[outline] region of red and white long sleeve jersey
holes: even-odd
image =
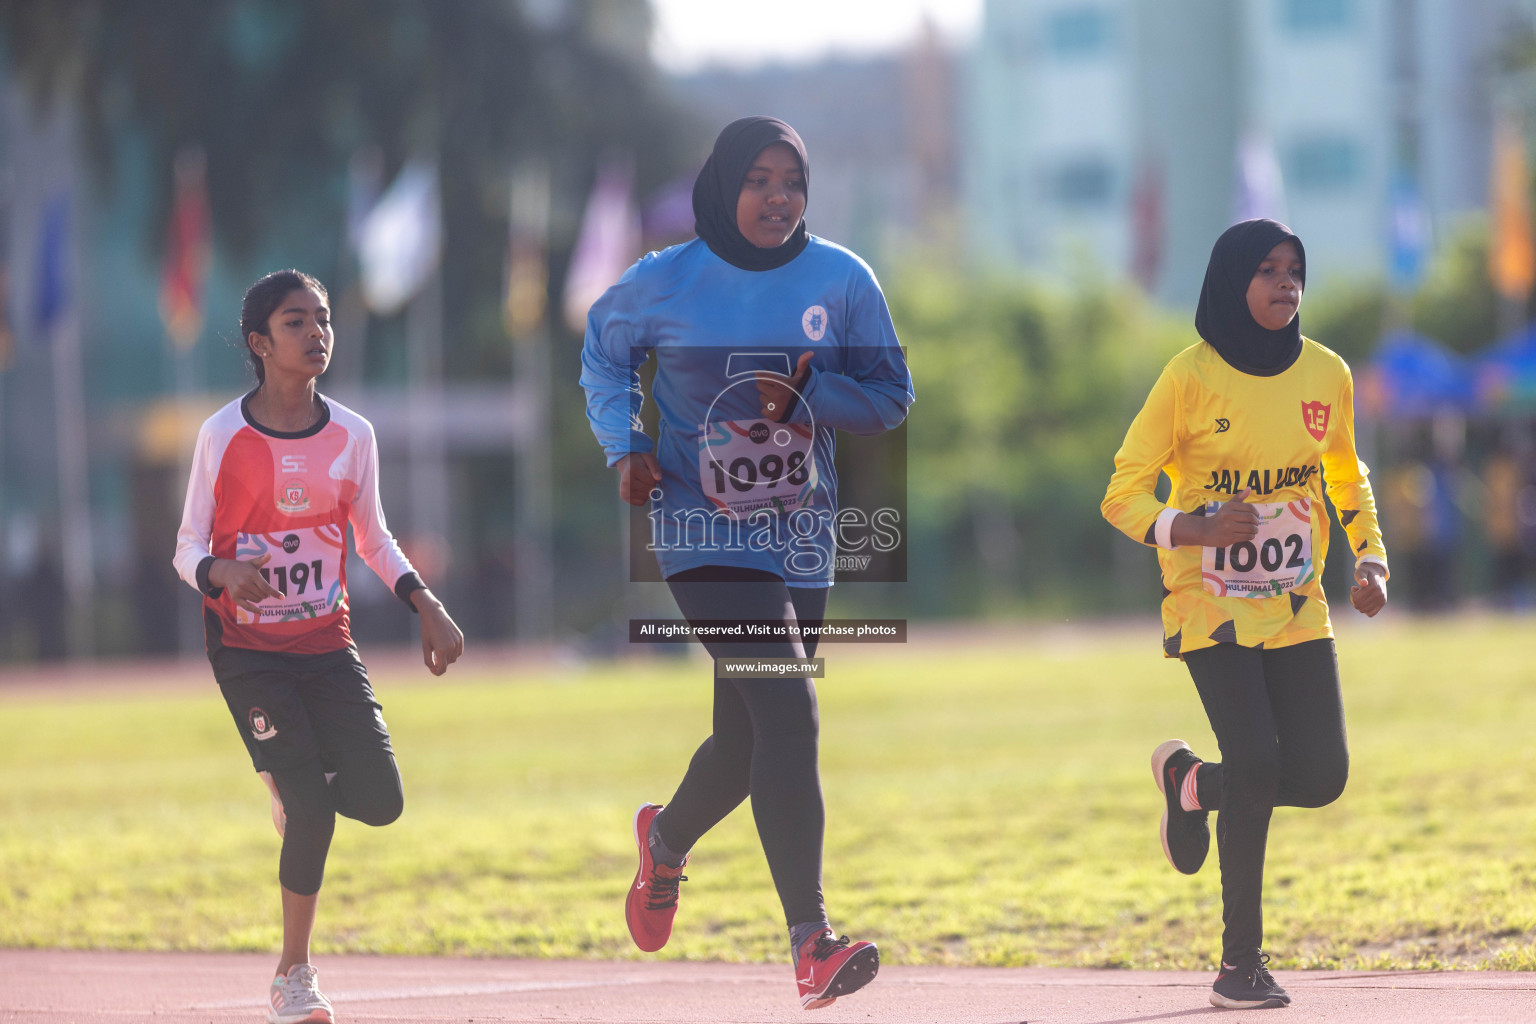
[[[329,652],[352,646],[346,578],[346,523],[352,524],[356,546],[365,563],[403,599],[423,585],[385,525],[377,484],[378,461],[373,428],[366,418],[324,397],[320,422],[303,431],[284,434],[258,425],[248,414],[248,395],[223,407],[202,425],[197,441],[174,562],[180,577],[203,593],[208,645],[305,654]],[[211,585],[207,574],[215,558],[248,560],[263,554],[271,556],[260,571],[285,597],[263,600],[256,615],[236,605],[228,593]]]

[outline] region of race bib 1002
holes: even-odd
[[[712,504],[740,521],[759,509],[769,509],[782,514],[810,505],[818,483],[813,450],[814,432],[808,425],[779,424],[764,420],[713,421],[699,427],[699,468],[701,489]]]
[[[1249,503],[1259,514],[1259,533],[1252,539],[1224,547],[1203,547],[1202,552],[1202,581],[1205,591],[1217,596],[1249,598],[1277,596],[1312,580],[1314,575],[1310,498],[1286,503]],[[1221,503],[1211,501],[1206,508],[1206,515],[1214,515]]]
[[[257,534],[239,533],[236,539],[236,559],[247,560],[268,553],[271,557],[259,571],[284,597],[266,599],[258,604],[259,614],[253,614],[236,605],[235,610],[236,621],[241,624],[262,624],[316,618],[333,613],[338,609],[342,595],[341,570],[346,542],[343,530],[334,524],[272,533]]]

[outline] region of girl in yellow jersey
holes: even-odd
[[[1386,605],[1386,559],[1366,468],[1355,451],[1351,375],[1342,358],[1301,335],[1297,314],[1305,282],[1305,248],[1287,226],[1271,220],[1249,220],[1227,229],[1213,247],[1197,309],[1196,329],[1204,340],[1178,354],[1166,366],[1124,439],[1101,510],[1110,523],[1139,542],[1156,547],[1163,581],[1164,652],[1188,666],[1220,747],[1222,764],[1203,763],[1181,740],[1168,740],[1155,750],[1151,766],[1167,805],[1161,827],[1164,852],[1179,871],[1192,874],[1201,867],[1209,847],[1208,811],[1217,810],[1224,925],[1222,964],[1209,1001],[1227,1009],[1284,1006],[1291,1000],[1270,974],[1262,947],[1262,877],[1269,820],[1274,806],[1322,807],[1340,796],[1347,778],[1348,756],[1333,635],[1321,579],[1330,536],[1323,488],[1339,513],[1356,568],[1351,603],[1369,617]],[[1153,494],[1161,472],[1169,476],[1173,489],[1166,505]]]

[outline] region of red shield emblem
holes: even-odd
[[[288,487],[286,490],[286,500],[291,505],[298,505],[303,502],[304,494],[304,489],[301,487]]]
[[[1328,429],[1331,407],[1320,402],[1314,401],[1301,404],[1304,425],[1309,433],[1318,441],[1322,441]]]

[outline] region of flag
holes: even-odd
[[[566,325],[575,333],[584,334],[587,314],[591,306],[623,273],[638,254],[641,224],[632,199],[632,168],[628,162],[608,161],[599,171],[587,204],[578,237],[567,272],[563,302]]]
[[[1395,287],[1404,292],[1413,291],[1422,277],[1428,244],[1428,224],[1418,183],[1414,175],[1405,168],[1400,168],[1394,177],[1389,190],[1390,216],[1391,280]]]
[[[361,248],[362,227],[379,198],[382,186],[382,174],[383,154],[377,146],[367,146],[356,151],[349,161],[346,234],[347,244],[354,253]]]
[[[1509,114],[1501,114],[1496,120],[1493,138],[1492,179],[1490,185],[1490,215],[1492,234],[1489,252],[1489,277],[1499,293],[1513,302],[1525,302],[1536,279],[1536,247],[1533,243],[1529,191],[1530,183],[1523,136],[1517,122]]]
[[[526,338],[543,323],[546,313],[548,284],[547,243],[550,202],[549,172],[546,164],[531,162],[514,170],[510,183],[508,247],[503,305],[503,323],[507,334],[514,339]]]
[[[1132,208],[1133,248],[1131,262],[1132,275],[1145,291],[1150,293],[1155,287],[1161,267],[1163,240],[1163,199],[1164,187],[1161,163],[1149,155],[1141,163],[1133,191]]]
[[[372,313],[387,316],[400,311],[423,286],[436,268],[441,254],[442,230],[438,174],[435,165],[423,160],[409,161],[364,218],[358,230],[358,250],[364,299]]]
[[[0,263],[0,373],[9,368],[13,357],[14,345],[14,336],[10,327],[9,295],[10,287],[9,267]]]
[[[692,191],[697,174],[696,170],[673,180],[652,193],[641,212],[642,239],[646,246],[671,245],[694,237],[695,218],[692,203]]]
[[[1280,164],[1272,141],[1268,135],[1255,131],[1244,132],[1239,144],[1237,154],[1237,185],[1234,207],[1235,221],[1241,221],[1258,218],[1269,218],[1285,222],[1286,214],[1283,181]]]
[[[48,200],[42,213],[36,268],[36,294],[34,308],[34,322],[38,337],[46,341],[66,311],[70,301],[69,235],[70,227],[70,201],[67,192],[59,192]]]
[[[173,165],[174,185],[171,214],[166,237],[159,303],[160,314],[174,348],[184,353],[196,343],[203,327],[203,295],[210,259],[210,218],[206,185],[206,158],[201,148],[189,147],[178,152]]]

